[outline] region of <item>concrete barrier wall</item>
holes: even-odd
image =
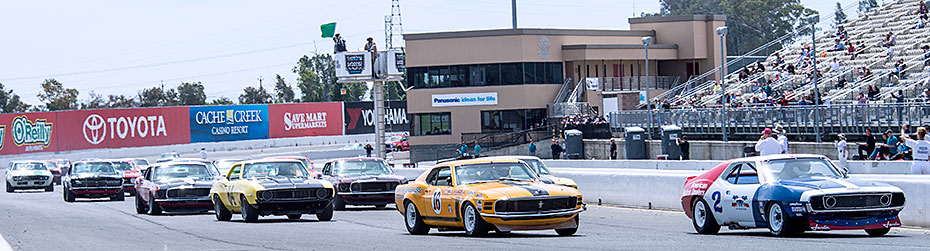
[[[743,156],[743,148],[749,146],[754,146],[756,142],[744,141],[731,141],[727,142],[717,141],[690,141],[691,159],[696,160],[723,160],[741,157]],[[824,143],[794,142],[789,142],[790,150],[793,153],[818,154],[824,155],[832,159],[836,159],[837,153],[832,142]],[[584,148],[586,159],[609,159],[609,154],[610,144],[609,140],[600,140],[590,139],[584,141]],[[661,149],[661,141],[657,140],[647,141],[646,143],[647,158],[653,159],[662,154]],[[618,158],[625,159],[625,141],[621,138],[615,138],[618,149]],[[858,154],[857,147],[853,142],[849,142],[847,149],[850,157]]]
[[[699,160],[679,161],[657,160],[543,160],[549,168],[569,168],[573,167],[596,168],[640,169],[669,170],[708,170],[724,162],[719,160]],[[848,161],[849,174],[909,174],[911,161]]]

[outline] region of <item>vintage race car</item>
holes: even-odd
[[[61,182],[61,175],[63,168],[54,160],[44,160],[42,161],[48,169],[53,175],[53,183],[57,185],[62,183]]]
[[[319,174],[310,158],[303,156],[277,156],[273,157],[269,157],[266,159],[283,159],[298,160],[302,162],[310,173],[312,177],[316,178],[320,178],[321,175]]]
[[[409,151],[410,146],[409,145],[409,137],[407,133],[403,133],[401,134],[396,134],[391,136],[385,140],[385,149],[388,151]]]
[[[44,161],[14,161],[10,163],[10,168],[6,173],[6,192],[11,193],[18,189],[45,189],[45,191],[54,191],[54,176]]]
[[[524,162],[517,160],[495,160],[481,158],[477,159],[440,163],[422,174],[416,180],[396,188],[395,198],[398,210],[405,218],[405,225],[409,233],[419,235],[428,233],[431,228],[438,228],[442,230],[455,230],[462,229],[470,236],[482,236],[493,230],[500,232],[509,232],[515,230],[543,230],[554,229],[561,236],[573,235],[579,227],[579,213],[585,210],[581,195],[577,189],[565,186],[542,183],[538,177]]]
[[[343,210],[348,205],[373,205],[377,208],[383,208],[388,204],[394,203],[395,188],[399,185],[407,183],[407,179],[401,176],[395,175],[394,171],[380,158],[347,158],[334,160],[325,164],[322,173],[322,177],[333,184],[337,189],[337,193],[334,199],[334,205],[337,210]]]
[[[81,161],[73,164],[72,168],[62,176],[63,192],[63,197],[66,202],[74,202],[76,198],[80,197],[91,198],[98,198],[109,197],[111,200],[120,201],[124,200],[122,175],[118,172],[111,162],[107,161]]]
[[[141,175],[138,168],[136,167],[134,163],[128,160],[109,160],[113,166],[122,176],[123,184],[122,184],[124,192],[128,192],[133,197],[136,193],[135,182]]]
[[[226,177],[214,183],[210,191],[210,197],[213,201],[217,221],[230,221],[232,213],[240,213],[245,222],[256,222],[260,216],[271,215],[286,215],[289,219],[296,220],[301,218],[302,214],[315,214],[320,221],[328,221],[332,219],[333,213],[332,199],[335,194],[332,184],[326,181],[313,179],[300,161],[296,160],[276,160],[265,159],[240,162],[233,165]]]
[[[537,157],[533,156],[499,156],[497,157],[490,157],[490,159],[515,159],[523,161],[534,171],[536,172],[542,182],[549,184],[554,184],[568,186],[577,189],[578,187],[575,181],[569,178],[565,178],[555,177],[548,168],[542,160]]]
[[[773,235],[784,236],[812,230],[845,230],[864,229],[870,236],[882,236],[888,233],[891,227],[901,226],[898,214],[905,206],[905,195],[901,189],[884,183],[851,179],[824,156],[816,155],[775,155],[771,156],[743,158],[727,161],[701,175],[687,178],[681,200],[686,215],[692,219],[695,230],[702,234],[716,234],[722,226],[728,226],[732,229],[759,228],[768,228]]]
[[[142,172],[142,177],[134,181],[138,193],[135,199],[136,213],[141,214],[148,213],[154,215],[160,214],[164,211],[177,212],[205,212],[212,210],[214,206],[209,194],[214,181],[218,179],[206,164],[194,162],[164,162],[151,165]]]

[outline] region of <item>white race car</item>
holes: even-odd
[[[49,192],[54,191],[54,176],[47,166],[42,161],[15,161],[11,163],[10,169],[6,172],[6,192],[11,193],[18,189],[44,189]]]

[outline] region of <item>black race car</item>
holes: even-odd
[[[109,197],[111,200],[120,201],[124,200],[124,196],[122,182],[122,176],[110,161],[83,161],[74,163],[72,167],[62,176],[63,191],[63,199],[68,202],[74,202],[76,198],[102,198]]]
[[[178,162],[173,161],[154,164],[142,171],[142,176],[134,181],[138,195],[135,200],[136,212],[140,214],[148,213],[154,215],[160,214],[164,211],[183,212],[206,212],[213,209],[212,201],[209,195],[213,182],[216,178],[213,171],[207,164],[196,162]]]

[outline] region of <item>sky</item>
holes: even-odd
[[[337,31],[345,37],[350,50],[362,48],[365,37],[371,36],[384,49],[384,16],[391,14],[391,0],[281,0],[273,1],[213,0],[187,1],[181,0],[141,1],[109,0],[54,0],[32,1],[1,0],[0,5],[0,81],[7,90],[12,89],[28,104],[39,104],[40,83],[47,78],[55,78],[67,88],[78,88],[81,102],[86,100],[90,92],[104,95],[115,94],[134,96],[142,89],[162,85],[170,89],[184,82],[200,81],[204,85],[208,101],[222,96],[235,100],[246,86],[258,86],[260,79],[266,89],[273,89],[276,73],[293,85],[298,77],[291,71],[301,56],[317,52],[332,53],[332,40],[320,37],[319,24],[337,22]],[[629,29],[628,17],[659,11],[659,0],[517,0],[518,26],[522,28],[566,28]],[[511,0],[400,0],[404,33],[478,29],[511,28]],[[801,0],[803,4],[826,15],[832,13],[836,2],[824,0]],[[841,0],[844,6],[857,0]],[[845,13],[855,18],[854,8]]]

